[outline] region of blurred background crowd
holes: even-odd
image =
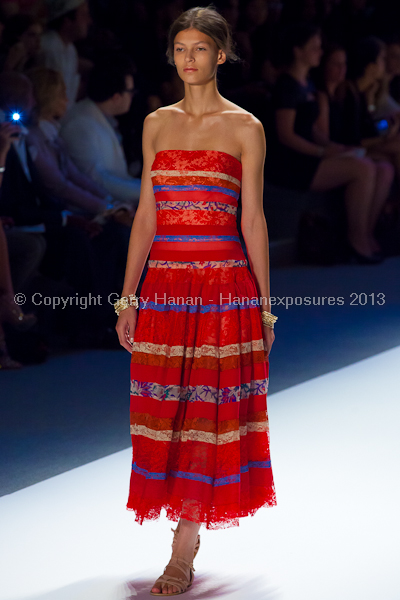
[[[185,92],[182,81],[166,58],[168,27],[181,12],[197,4],[176,0],[0,0],[0,369],[19,368],[24,364],[43,361],[49,352],[62,348],[119,347],[115,329],[116,316],[112,305],[122,290],[131,225],[140,196],[142,125],[147,113],[180,100]],[[293,193],[323,193],[337,190],[342,212],[341,230],[335,239],[343,251],[336,258],[371,265],[382,261],[389,253],[382,241],[400,219],[400,4],[386,0],[216,0],[213,4],[230,24],[239,60],[219,66],[217,81],[220,94],[253,113],[264,125],[267,142],[265,183]],[[321,223],[303,223],[303,244],[312,244],[312,235],[326,237]],[[54,297],[70,298],[68,303],[55,307],[50,303]],[[400,246],[391,245],[390,252],[400,254]]]

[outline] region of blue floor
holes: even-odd
[[[7,494],[130,446],[129,423],[129,353],[122,349],[79,351],[55,355],[42,365],[28,366],[19,371],[0,372],[1,438],[0,495]],[[271,311],[279,317],[275,327],[276,337],[270,357],[270,394],[400,345],[400,257],[393,257],[376,266],[294,267],[271,270],[271,295],[281,298],[316,298],[343,298],[344,305],[311,305],[273,306]]]

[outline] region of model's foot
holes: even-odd
[[[198,538],[198,532],[201,526],[196,523],[181,519],[173,547],[172,558],[182,559],[190,564],[193,562],[195,546]],[[151,590],[154,593],[158,593],[169,594],[179,592],[178,588],[172,584],[160,583],[156,583]],[[176,577],[182,579],[184,575],[181,569],[169,564],[164,571],[165,576]]]
[[[151,591],[154,593],[158,593],[169,594],[178,592],[180,590],[176,586],[167,584],[163,582],[162,584],[154,585]],[[171,565],[167,565],[164,573],[165,575],[182,579],[184,578],[183,574],[181,570]]]

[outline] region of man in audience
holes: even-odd
[[[115,117],[127,113],[130,108],[134,91],[134,82],[130,63],[123,56],[105,60],[96,64],[89,77],[87,98],[77,103],[68,113],[64,119],[60,133],[66,144],[70,156],[80,170],[90,176],[99,183],[118,201],[131,203],[135,209],[139,201],[141,180],[133,177],[129,173]]]
[[[91,20],[88,3],[84,0],[48,0],[49,18],[49,30],[42,36],[42,49],[43,53],[42,60],[43,66],[53,69],[62,73],[67,89],[67,94],[69,106],[73,105],[77,98],[80,83],[79,64],[78,54],[74,43],[87,37]]]

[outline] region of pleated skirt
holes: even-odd
[[[146,520],[158,520],[163,508],[171,521],[178,521],[180,517],[200,523],[209,529],[239,526],[239,518],[255,514],[261,507],[277,505],[270,453],[270,438],[267,408],[267,393],[269,378],[269,360],[263,340],[259,301],[254,280],[244,260],[181,262],[150,260],[142,287],[130,366],[130,430],[132,441],[132,467],[127,508],[135,512],[135,520],[141,524]]]

